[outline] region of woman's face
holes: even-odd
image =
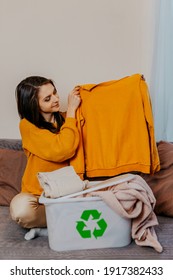
[[[58,112],[60,107],[59,102],[59,97],[57,92],[53,85],[50,83],[41,86],[38,95],[38,100],[40,111],[40,112],[46,120],[47,118],[45,117],[55,112]]]

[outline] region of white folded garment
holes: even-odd
[[[71,166],[67,166],[54,171],[48,172],[38,172],[37,175],[39,182],[45,193],[45,197],[52,198],[56,198],[70,194],[84,190],[86,186],[88,181],[82,181],[78,175],[76,173],[73,167]]]

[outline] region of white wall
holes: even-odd
[[[62,110],[66,110],[66,101],[68,92],[77,84],[90,83],[95,83],[118,78],[135,73],[143,73],[150,85],[154,31],[155,10],[156,0],[40,0],[0,0],[0,81],[1,89],[0,93],[1,97],[0,106],[0,138],[20,138],[18,127],[19,119],[17,112],[14,94],[16,85],[25,77],[31,75],[41,75],[52,78],[55,82],[60,95]]]

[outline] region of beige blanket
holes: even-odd
[[[163,249],[157,238],[155,231],[154,226],[158,225],[158,221],[156,216],[153,210],[155,206],[156,201],[152,191],[145,181],[139,175],[134,175],[130,180],[116,185],[110,186],[101,191],[95,191],[90,193],[89,195],[101,197],[111,208],[122,216],[127,218],[132,219],[132,237],[138,245],[145,246],[149,246],[153,247],[156,251],[160,253]]]

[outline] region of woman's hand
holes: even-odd
[[[66,117],[75,117],[75,113],[80,104],[81,100],[80,95],[80,91],[79,93],[80,86],[76,86],[69,94],[68,99],[68,105]]]

